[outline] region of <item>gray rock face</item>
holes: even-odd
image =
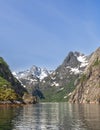
[[[83,74],[78,80],[77,86],[73,93],[72,94],[70,100],[72,102],[87,103],[100,103],[100,46],[92,55],[89,61],[89,63],[85,70]]]
[[[46,86],[44,87],[48,86],[46,87],[50,86],[61,87],[67,85],[73,78],[77,78],[83,71],[86,66],[87,66],[88,62],[88,60],[86,56],[82,54],[81,54],[78,52],[70,52],[61,65],[50,75],[42,80],[41,82],[41,86]],[[84,64],[83,66],[81,65]]]
[[[75,67],[81,64],[78,60],[77,58],[79,55],[79,53],[77,52],[74,53],[72,52],[71,51],[65,59],[62,65],[62,66],[66,67],[69,66],[74,68]]]

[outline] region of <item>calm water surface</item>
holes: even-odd
[[[20,107],[0,107],[0,130],[100,130],[100,105],[94,104],[78,104],[60,103],[39,103],[41,104],[28,105]]]

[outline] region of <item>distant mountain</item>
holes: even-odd
[[[30,69],[23,71],[17,73],[13,72],[13,75],[25,86],[29,93],[35,93],[38,88],[38,91],[43,92],[45,99],[44,101],[67,101],[68,99],[68,94],[69,94],[73,91],[75,87],[75,83],[74,83],[77,78],[82,74],[85,68],[88,64],[89,56],[85,56],[84,54],[77,52],[69,52],[68,56],[66,57],[61,65],[57,67],[57,69],[53,71],[49,71],[46,69],[41,69],[41,68],[34,65]]]
[[[41,68],[34,65],[32,67],[24,71],[19,72],[15,73],[17,72],[13,72],[13,74],[22,84],[22,85],[26,87],[30,94],[31,92],[32,94],[33,89],[37,87],[38,89],[39,85],[39,82],[46,77],[52,72],[50,71],[49,71],[45,68]]]
[[[50,76],[46,78],[41,82],[45,83],[47,78],[50,78],[51,83],[50,86],[64,86],[66,84],[66,80],[71,78],[70,77],[70,76],[74,76],[75,74],[75,76],[81,74],[86,66],[88,65],[88,57],[83,54],[82,54],[78,52],[70,52],[66,58],[65,59],[63,63],[52,73],[50,74],[52,75],[48,75]]]
[[[43,79],[40,83],[41,90],[42,90],[47,98],[48,101],[61,101],[66,100],[64,101],[68,100],[66,99],[68,94],[73,91],[75,87],[74,82],[79,76],[80,75],[82,74],[85,68],[88,64],[88,61],[89,57],[84,55],[85,54],[82,54],[78,52],[70,52],[61,65],[47,77]]]
[[[30,76],[34,76],[32,77],[37,78],[41,80],[49,75],[49,71],[45,68],[41,68],[34,65],[30,68],[30,69],[16,73],[17,72],[13,72],[14,75],[19,79],[23,78],[24,79],[30,78]]]
[[[77,79],[76,88],[72,94],[71,95],[70,101],[72,102],[87,103],[100,103],[100,46],[93,54],[92,52],[91,58],[90,58],[88,66],[86,67],[82,75]]]

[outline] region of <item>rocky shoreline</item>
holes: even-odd
[[[0,101],[0,106],[3,105],[23,105],[30,104],[34,104],[38,103],[37,98],[36,96],[31,96],[30,94],[26,93],[25,93],[22,98],[23,99],[17,100],[12,100]]]
[[[10,106],[14,106],[25,105],[32,104],[36,104],[38,102],[32,103],[28,103],[17,101],[13,102],[9,101],[0,101],[0,106],[7,106],[5,105]]]

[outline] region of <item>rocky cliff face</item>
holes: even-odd
[[[89,63],[81,77],[76,81],[76,86],[77,86],[73,93],[72,94],[70,100],[72,102],[87,103],[100,103],[100,46],[92,55],[89,61]]]

